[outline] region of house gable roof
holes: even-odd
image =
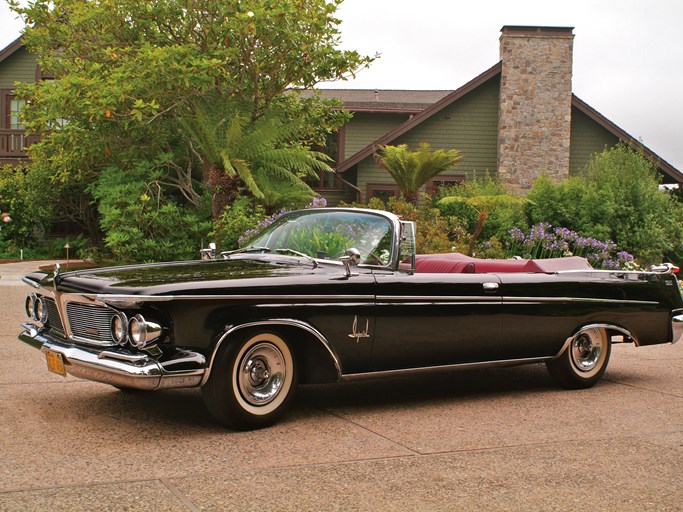
[[[576,108],[615,136],[619,139],[627,143],[635,149],[642,150],[645,156],[659,166],[662,172],[667,174],[676,181],[680,183],[683,182],[683,173],[664,160],[653,151],[645,146],[625,131],[572,93],[572,106]]]
[[[345,109],[354,112],[374,112],[415,114],[423,111],[454,91],[451,90],[402,90],[370,89],[318,89],[314,91],[308,90],[300,92],[302,97],[307,98],[316,94],[326,99],[334,99],[341,100]]]
[[[339,173],[343,173],[373,154],[379,146],[389,144],[399,137],[455,102],[467,94],[501,73],[502,67],[501,61],[458,89],[447,94],[440,99],[353,155],[341,162],[335,170]],[[572,107],[576,108],[616,137],[637,149],[642,149],[645,156],[658,165],[661,171],[669,176],[678,183],[683,183],[683,173],[640,142],[572,93]],[[346,101],[343,94],[339,94],[340,90],[334,90],[335,95],[328,93],[329,97],[335,97]],[[402,91],[403,97],[410,97],[411,93],[418,94],[426,91]],[[387,108],[378,108],[377,111],[385,112],[392,111]],[[355,110],[347,106],[345,101],[344,108]]]
[[[24,46],[23,40],[23,36],[21,36],[15,40],[8,45],[0,51],[0,63],[6,59],[12,55],[22,47]]]
[[[502,63],[499,62],[469,82],[458,89],[448,94],[432,105],[409,119],[397,127],[352,156],[339,164],[336,170],[339,173],[343,173],[361,161],[370,156],[375,152],[378,146],[385,145],[390,143],[413,128],[450,105],[465,95],[501,73]]]

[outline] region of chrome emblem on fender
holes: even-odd
[[[356,343],[358,343],[361,338],[370,338],[369,331],[369,321],[370,320],[366,319],[366,325],[364,331],[358,331],[358,319],[357,314],[354,318],[352,329],[352,333],[347,336],[351,338],[356,338]]]

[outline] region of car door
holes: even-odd
[[[425,367],[496,360],[500,354],[501,314],[502,303],[499,291],[500,281],[494,274],[413,274],[401,272],[391,273],[375,272],[377,288],[374,337],[372,358],[375,370],[386,370]]]

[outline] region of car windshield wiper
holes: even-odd
[[[276,253],[283,254],[287,253],[301,257],[309,260],[313,265],[317,269],[318,263],[315,259],[304,253],[288,248],[279,248],[273,249],[263,246],[251,246],[231,251],[225,251],[221,253],[222,257],[226,258],[232,255],[255,252]]]
[[[279,253],[288,253],[305,258],[314,264],[314,268],[318,268],[318,263],[315,259],[308,255],[304,253],[288,248],[277,248],[272,251]]]
[[[224,258],[231,255],[236,254],[255,252],[268,252],[266,253],[272,252],[272,249],[264,246],[247,246],[249,247],[241,248],[236,250],[228,251],[224,251],[219,254]]]

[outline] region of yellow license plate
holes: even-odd
[[[62,375],[64,377],[66,377],[66,373],[63,356],[60,353],[48,351],[46,354],[47,366],[49,371]]]

